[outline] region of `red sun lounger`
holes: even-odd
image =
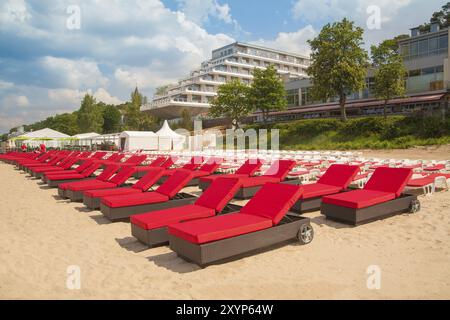
[[[251,252],[255,250],[267,248],[274,245],[297,239],[303,244],[311,242],[313,237],[313,232],[309,219],[298,216],[292,216],[287,213],[301,195],[303,191],[302,186],[267,183],[254,196],[239,212],[216,216],[208,218],[168,225],[170,248],[181,257],[202,266]]]
[[[388,217],[397,214],[407,212],[417,212],[420,208],[420,204],[415,195],[401,195],[412,174],[412,169],[380,167],[382,168],[377,168],[366,184],[363,189],[351,191],[329,196],[322,197],[321,213],[329,219],[353,225],[357,225]]]
[[[238,168],[234,174],[216,175],[212,175],[205,177],[201,177],[199,181],[199,187],[203,190],[207,189],[210,184],[217,179],[222,177],[231,178],[241,178],[250,177],[254,175],[258,171],[262,165],[262,161],[258,159],[249,159],[243,164]]]
[[[80,173],[67,173],[49,174],[44,176],[46,184],[50,187],[57,187],[61,184],[71,182],[77,181],[83,179],[88,179],[101,167],[101,163],[93,163],[86,168]],[[92,177],[92,179],[94,178],[96,177]]]
[[[207,190],[192,204],[135,215],[130,217],[132,235],[140,241],[151,247],[168,243],[169,240],[167,230],[168,225],[196,219],[205,218],[213,216],[220,212],[225,213],[232,211],[236,211],[241,207],[232,205],[226,206],[240,187],[239,179],[235,178],[220,178],[215,180]]]
[[[192,172],[184,169],[180,169],[176,172],[154,191],[141,193],[117,196],[109,196],[101,198],[101,203],[100,208],[103,215],[112,221],[128,219],[132,215],[193,203],[197,197],[184,193],[177,193],[185,187],[188,182],[192,179]]]
[[[78,180],[65,182],[58,185],[58,193],[60,197],[65,198],[69,198],[68,194],[69,188],[73,192],[73,188],[80,187],[80,186],[84,187],[88,185],[92,186],[92,189],[105,183],[121,168],[118,164],[114,165],[110,165],[103,169],[99,175],[92,179],[80,179]],[[100,169],[100,164],[94,162],[93,166],[98,166]]]
[[[359,166],[355,166],[339,164],[332,164],[316,183],[308,184],[303,185],[303,194],[293,207],[292,211],[299,213],[304,213],[306,212],[320,210],[323,195],[324,196],[335,194],[346,190],[359,171]]]
[[[242,187],[238,192],[235,197],[239,199],[247,199],[255,195],[258,190],[266,183],[279,183],[281,182],[291,184],[297,184],[300,182],[298,179],[288,180],[284,181],[287,176],[291,170],[295,167],[297,161],[289,160],[276,160],[262,176],[254,177],[248,177],[240,178],[242,183]]]
[[[106,180],[102,180],[98,179],[82,181],[71,183],[65,186],[65,190],[64,195],[72,201],[82,201],[84,192],[90,190],[98,190],[103,189],[116,188],[124,184],[131,177],[135,170],[135,168],[131,166],[121,167],[117,164],[108,166],[105,170],[107,170],[111,166],[110,170],[115,170],[113,169],[115,166],[117,172],[110,178]]]
[[[94,160],[87,160],[82,163],[82,164],[78,166],[74,169],[61,170],[49,172],[44,173],[41,178],[41,179],[44,183],[48,183],[47,182],[48,177],[53,176],[58,176],[66,174],[82,174],[84,170],[85,170],[92,165],[94,165]]]
[[[221,163],[223,162],[223,158],[219,158],[214,157],[210,158],[202,165],[196,170],[192,170],[192,178],[187,185],[188,186],[195,186],[199,184],[199,180],[201,177],[205,177],[213,175],[215,171],[219,168]]]
[[[188,162],[181,167],[181,169],[192,171],[193,171],[199,168],[202,164],[204,160],[204,158],[200,156],[194,156],[196,157],[192,157],[189,162]],[[177,168],[173,169],[166,169],[163,175],[165,177],[171,176],[173,174],[180,168]]]
[[[173,163],[170,156],[169,158],[163,157],[157,157],[157,158],[153,160],[150,164],[141,166],[137,166],[135,172],[134,177],[138,179],[146,175],[148,171],[150,171],[155,167],[161,167],[165,169],[170,167]],[[167,162],[167,165],[164,164]]]
[[[74,156],[70,155],[59,163],[57,165],[44,167],[38,167],[31,170],[32,177],[33,176],[37,178],[41,178],[42,176],[51,172],[63,171],[68,170],[80,159],[75,155]]]
[[[88,190],[83,193],[83,201],[84,205],[91,209],[100,209],[100,202],[102,197],[125,195],[140,193],[147,191],[154,185],[155,185],[162,175],[164,171],[164,169],[160,167],[155,167],[148,171],[146,175],[137,182],[131,186],[115,188],[92,190]]]

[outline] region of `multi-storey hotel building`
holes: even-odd
[[[431,114],[446,112],[448,106],[450,83],[449,40],[449,28],[440,29],[438,24],[432,24],[429,32],[420,33],[419,28],[413,28],[409,37],[402,38],[398,43],[400,51],[403,56],[405,67],[408,73],[405,80],[406,96],[389,101],[387,109],[388,114],[410,114],[414,113]],[[315,101],[311,96],[310,91],[312,84],[310,79],[294,79],[284,84],[287,92],[288,110],[271,113],[271,121],[291,120],[309,118],[340,117],[340,110],[337,98],[326,101]],[[348,116],[352,117],[383,114],[384,101],[376,99],[373,90],[375,70],[369,68],[366,78],[366,87],[361,91],[352,93],[348,96],[347,109]],[[257,111],[252,117],[252,122],[261,120],[262,115]]]
[[[202,63],[198,69],[192,71],[189,76],[172,85],[167,86],[162,94],[155,95],[151,102],[141,107],[141,111],[148,112],[157,117],[167,119],[178,119],[184,109],[188,109],[193,116],[202,115],[207,115],[211,100],[217,93],[218,86],[231,80],[238,79],[244,83],[250,84],[252,80],[252,70],[256,68],[265,68],[270,65],[274,65],[284,81],[286,82],[307,77],[306,70],[310,63],[309,57],[244,43],[237,42],[213,51],[211,59]]]

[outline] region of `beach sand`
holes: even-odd
[[[450,145],[442,145],[440,146],[419,146],[414,148],[406,149],[380,150],[358,150],[352,152],[361,152],[363,157],[369,158],[400,159],[423,160],[450,160]]]
[[[318,212],[308,214],[315,230],[315,239],[310,245],[302,246],[295,243],[230,262],[210,266],[203,269],[180,258],[167,247],[148,249],[131,237],[129,223],[110,223],[97,211],[87,212],[82,204],[59,199],[55,189],[47,189],[11,166],[0,162],[0,243],[0,298],[5,299],[313,299],[317,298],[344,299],[450,299],[450,191],[420,198],[423,210],[413,215],[406,214],[354,228],[325,220]],[[367,267],[377,265],[381,271],[381,289],[372,291],[367,288]],[[81,290],[67,289],[67,268],[72,265],[79,266],[81,271]]]

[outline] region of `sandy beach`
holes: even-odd
[[[40,186],[39,182],[16,170],[10,165],[0,163],[0,192],[2,196],[0,210],[0,299],[313,299],[317,298],[336,299],[450,299],[450,192],[442,192],[426,197],[421,195],[422,210],[414,215],[406,214],[354,228],[325,220],[317,211],[306,215],[311,218],[315,233],[315,240],[305,247],[295,243],[230,262],[211,266],[202,269],[177,257],[168,247],[148,249],[131,237],[129,222],[110,223],[97,211],[87,212],[82,204],[59,199],[56,190]],[[71,290],[66,287],[67,268],[72,265],[79,266],[81,271],[81,290]],[[366,270],[373,264],[381,269],[381,289],[369,290],[366,285],[367,277]],[[195,192],[199,190],[192,187],[185,191]]]

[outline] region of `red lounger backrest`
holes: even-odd
[[[101,159],[108,153],[106,152],[100,151],[102,152],[95,152],[91,157],[91,159]]]
[[[108,181],[117,185],[120,185],[127,181],[134,173],[136,171],[135,167],[131,166],[127,166],[123,168],[116,174],[110,179]]]
[[[88,157],[92,154],[91,153],[90,151],[86,151],[82,153],[79,155],[79,158],[83,158]]]
[[[113,153],[113,154],[109,156],[106,160],[108,161],[112,161],[117,162],[121,160],[125,155],[120,153]]]
[[[213,173],[220,165],[223,161],[223,158],[219,158],[213,157],[209,159],[207,159],[209,160],[198,169],[200,171],[204,171],[209,173]]]
[[[166,158],[164,157],[157,157],[156,159],[152,161],[149,165],[151,167],[158,167],[166,161]]]
[[[323,175],[316,183],[331,185],[339,187],[343,189],[347,188],[353,180],[356,175],[358,174],[359,170],[359,166],[346,165],[342,164],[332,164]]]
[[[410,179],[413,173],[411,169],[402,168],[398,168],[380,167],[375,170],[371,177],[366,184],[363,189],[390,193],[394,193],[398,197],[400,196],[404,189],[407,183]]]
[[[212,182],[212,183],[195,202],[195,204],[201,206],[213,209],[217,212],[220,212],[234,196],[241,186],[242,184],[238,178],[219,178]]]
[[[182,166],[182,169],[189,170],[194,170],[201,166],[204,160],[205,159],[201,156],[194,156],[196,157],[192,157],[188,163]]]
[[[178,157],[174,156],[170,156],[164,163],[160,164],[160,167],[167,169],[171,167],[178,159]]]
[[[144,191],[148,190],[151,187],[161,178],[165,170],[161,167],[152,167],[141,179],[132,186],[133,189],[136,189]]]
[[[290,171],[295,167],[296,163],[296,161],[290,160],[276,160],[264,174],[264,176],[268,176],[278,178],[280,179],[280,181],[284,180]]]
[[[137,164],[137,165],[141,163],[146,160],[147,156],[145,155],[133,155],[124,162],[124,163],[131,164]]]
[[[302,186],[283,184],[266,183],[244,207],[240,211],[240,213],[260,216],[272,220],[273,224],[274,225],[278,224],[289,210],[301,196],[303,192]]]
[[[71,167],[79,160],[78,157],[74,156],[75,157],[71,157],[62,165],[60,166],[65,169],[69,169]]]
[[[262,161],[259,159],[249,159],[234,173],[237,174],[245,174],[251,176],[262,166]]]
[[[192,172],[188,170],[181,169],[177,169],[167,180],[156,189],[156,192],[163,194],[169,197],[169,198],[173,198],[192,178]]]
[[[92,163],[80,173],[82,176],[87,177],[91,176],[96,170],[100,168],[101,164],[99,163]]]
[[[96,179],[102,181],[106,181],[110,178],[120,169],[120,165],[118,164],[113,164],[106,166],[102,172],[102,173],[97,176]]]
[[[81,173],[86,169],[92,165],[93,164],[93,160],[87,160],[85,161],[75,169],[76,172]]]

